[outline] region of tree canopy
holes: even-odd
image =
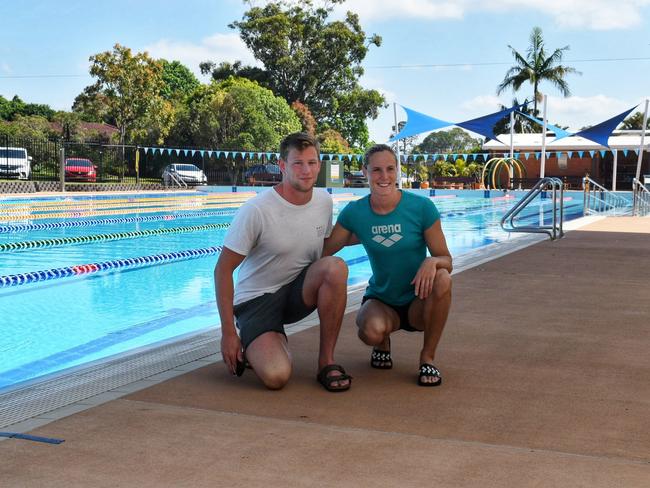
[[[187,125],[186,131],[190,136],[194,145],[213,148],[276,151],[282,138],[287,134],[301,130],[300,121],[283,98],[275,96],[271,91],[249,80],[238,78],[230,78],[222,82],[200,86],[189,99],[187,115],[182,123]]]
[[[164,99],[169,100],[183,99],[187,97],[199,87],[200,83],[194,74],[184,65],[178,61],[168,61],[164,59],[159,60],[162,66],[162,83],[160,93]]]
[[[526,81],[533,85],[533,94],[534,104],[533,113],[537,115],[537,103],[542,100],[542,95],[539,90],[539,84],[544,81],[549,82],[557,88],[563,96],[567,97],[571,94],[568,84],[564,78],[569,74],[582,74],[572,67],[560,64],[565,51],[570,50],[568,45],[554,50],[550,55],[547,54],[541,28],[535,26],[530,34],[529,45],[525,54],[521,54],[510,45],[508,45],[515,60],[515,65],[509,68],[503,80],[497,87],[497,95],[510,88],[516,93]]]
[[[138,130],[146,132],[152,121],[159,125],[169,118],[160,112],[167,106],[160,100],[160,94],[163,84],[162,72],[163,68],[161,63],[150,58],[146,52],[133,55],[130,49],[115,43],[113,50],[100,53],[90,57],[91,66],[90,74],[98,80],[84,90],[83,98],[79,103],[75,100],[75,106],[89,106],[113,119],[120,133],[120,142],[124,143],[128,138],[135,138]],[[164,133],[166,128],[156,128]]]
[[[466,131],[460,128],[453,128],[449,130],[432,132],[418,145],[414,148],[414,152],[419,153],[466,153],[480,150],[481,144],[481,140],[470,136]]]
[[[244,15],[242,20],[233,22],[229,27],[239,30],[240,37],[264,68],[244,66],[239,62],[233,64],[222,63],[218,66],[210,62],[201,63],[203,72],[212,72],[213,78],[219,80],[232,75],[243,76],[256,81],[291,103],[298,101],[307,106],[322,129],[333,128],[340,132],[350,143],[362,147],[368,143],[368,132],[364,120],[369,117],[376,118],[378,109],[384,104],[383,96],[374,90],[365,90],[357,82],[364,71],[361,65],[371,44],[377,46],[381,45],[381,38],[376,35],[367,38],[355,13],[347,12],[344,20],[328,21],[329,16],[333,9],[333,4],[341,4],[345,0],[333,0],[324,7],[314,7],[310,0],[304,0],[289,4],[281,1],[273,1],[262,7],[252,6]]]
[[[11,121],[15,120],[21,116],[39,116],[50,120],[56,112],[48,105],[44,104],[26,103],[16,95],[10,100],[5,99],[4,97],[0,95],[0,119]]]
[[[634,114],[629,116],[622,122],[621,129],[628,130],[641,130],[643,125],[643,121],[644,113],[639,111],[634,113]],[[650,129],[650,116],[646,124],[646,129]]]

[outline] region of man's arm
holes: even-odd
[[[215,268],[214,275],[216,300],[221,321],[221,350],[224,361],[229,370],[235,373],[237,360],[243,361],[243,355],[241,349],[241,342],[236,331],[234,319],[233,305],[234,293],[233,272],[241,263],[245,257],[223,246],[223,248]]]
[[[442,228],[440,218],[425,231],[424,237],[427,247],[431,255],[424,260],[411,284],[415,284],[415,293],[419,298],[424,299],[432,292],[436,273],[438,269],[446,269],[450,274],[453,269],[452,258],[448,249],[445,237]]]
[[[324,240],[323,256],[329,256],[333,255],[345,246],[358,244],[359,242],[355,235],[337,223],[334,227],[329,237]]]

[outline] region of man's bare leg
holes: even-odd
[[[246,358],[250,364],[255,373],[261,380],[268,389],[275,390],[283,388],[289,380],[292,370],[292,365],[291,356],[288,347],[286,338],[283,334],[273,331],[262,334],[252,341],[246,349]]]
[[[334,352],[347,302],[347,285],[348,269],[344,261],[337,257],[329,256],[320,259],[309,266],[303,287],[303,299],[306,305],[311,306],[316,305],[320,321],[320,340],[318,364],[318,371],[328,365],[335,364],[334,357]],[[348,386],[350,381],[346,380],[332,383],[332,387],[336,388]],[[339,376],[340,372],[332,371],[329,376]]]

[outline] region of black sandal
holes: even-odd
[[[389,340],[389,350],[380,350],[376,348],[373,348],[371,355],[370,363],[371,367],[378,369],[392,369],[393,365],[390,347],[390,337]]]
[[[244,358],[244,361],[239,361],[241,360],[237,359],[235,372],[236,376],[241,377],[243,374],[247,366],[247,362]]]
[[[442,379],[440,371],[432,364],[427,363],[423,363],[420,367],[418,379],[418,385],[421,386],[431,387],[438,386],[442,383]],[[423,379],[426,378],[432,378],[434,377],[439,377],[438,381],[434,382],[424,382]]]
[[[316,379],[327,391],[334,392],[345,391],[349,389],[351,385],[352,377],[346,373],[342,366],[335,364],[331,364],[322,368],[317,375]],[[337,382],[344,381],[348,380],[347,385],[343,385],[333,386],[332,383]],[[342,374],[333,377],[328,374],[333,371],[337,371]]]

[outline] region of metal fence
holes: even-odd
[[[254,180],[252,175],[270,165],[277,165],[275,153],[256,153],[233,151],[220,151],[195,148],[172,149],[166,148],[144,148],[132,145],[119,145],[89,142],[82,143],[69,141],[25,138],[0,135],[0,151],[4,148],[25,148],[29,157],[31,170],[27,179],[33,181],[60,181],[63,177],[66,183],[81,182],[85,184],[102,183],[138,184],[145,183],[163,183],[163,173],[169,164],[193,164],[203,171],[209,185],[250,185]],[[96,171],[92,178],[64,173],[60,164],[72,164],[69,159],[87,159]],[[2,168],[11,166],[8,151],[4,151],[5,157],[0,157],[0,182],[18,178],[18,176],[2,172]],[[263,179],[261,184],[271,182]]]

